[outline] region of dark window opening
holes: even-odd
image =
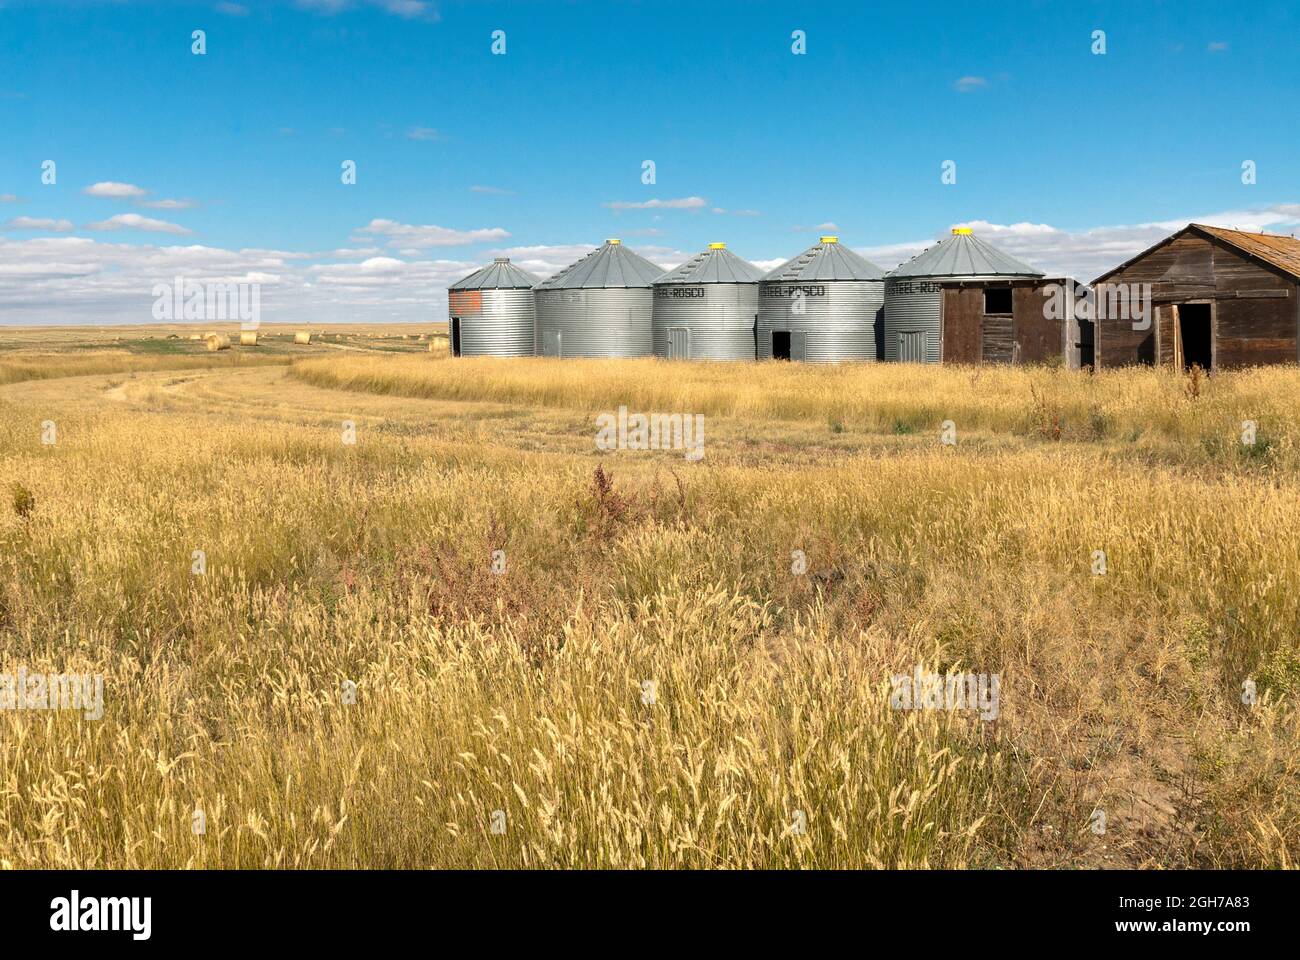
[[[772,334],[772,355],[774,359],[783,360],[791,360],[791,335],[789,331],[774,331]]]
[[[1190,370],[1193,365],[1198,366],[1205,372],[1212,372],[1212,359],[1211,308],[1209,304],[1179,304],[1178,312],[1179,336],[1182,350],[1183,370]]]
[[[452,317],[450,323],[450,352],[452,356],[461,356],[461,333],[460,318]]]
[[[1008,287],[990,287],[984,289],[985,314],[1013,314],[1013,307],[1012,289]]]

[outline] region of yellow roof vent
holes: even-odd
[[[972,229],[968,227],[957,227],[952,229],[952,235],[972,235]]]
[[[831,244],[838,243],[838,236],[820,236],[820,242],[826,244]]]
[[[726,242],[712,242],[708,244],[708,249],[716,249],[718,250],[726,248]]]
[[[621,240],[616,238],[611,238],[606,240],[606,245],[621,245]]]

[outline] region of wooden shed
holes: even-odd
[[[1106,299],[1108,289],[1130,292],[1149,288],[1150,308],[1146,321],[1129,316],[1102,316],[1097,323],[1097,362],[1104,369],[1134,364],[1169,365],[1184,371],[1196,364],[1208,372],[1279,363],[1294,363],[1300,358],[1300,239],[1288,236],[1245,232],[1198,224],[1191,224],[1094,281],[1099,303]]]
[[[1062,362],[1072,370],[1093,365],[1093,325],[1089,320],[1076,318],[1071,311],[1053,316],[1047,306],[1054,293],[1066,289],[1073,292],[1077,286],[1069,279],[1040,277],[994,280],[960,280],[941,283],[942,362],[1012,364]]]

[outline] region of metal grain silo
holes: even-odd
[[[760,285],[760,302],[757,327],[757,358],[779,358],[817,362],[877,360],[877,327],[884,296],[884,271],[839,243],[837,237],[826,236],[808,250],[768,273]]]
[[[953,281],[975,281],[1042,277],[1043,273],[975,237],[969,228],[954,228],[951,235],[888,274],[885,286],[884,339],[885,359],[891,361],[937,363],[941,360],[942,319],[941,283]]]
[[[661,268],[621,245],[620,240],[612,239],[585,257],[538,284],[534,289],[538,353],[544,356],[571,357],[640,357],[652,354],[652,282],[664,273]]]
[[[448,287],[450,344],[452,356],[489,356],[512,357],[533,355],[535,350],[534,301],[531,288],[539,282],[539,278],[511,264],[509,258],[496,258],[493,262]]]
[[[653,343],[655,356],[674,359],[715,360],[753,360],[755,356],[755,327],[758,311],[758,284],[764,275],[762,271],[725,249],[725,243],[710,243],[708,249],[658,278],[654,284],[653,319]]]

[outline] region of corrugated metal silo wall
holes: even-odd
[[[941,315],[941,286],[938,278],[909,277],[885,280],[884,338],[884,360],[891,362],[900,362],[900,335],[923,334],[922,362],[936,363],[940,361]]]
[[[652,354],[652,311],[653,291],[648,287],[640,288],[534,289],[537,329],[537,354],[543,354],[548,334],[561,336],[561,357],[640,357]]]
[[[873,361],[877,360],[877,318],[884,304],[884,282],[879,280],[837,280],[833,281],[769,281],[761,284],[757,344],[757,359],[772,358],[772,331],[805,331],[805,359],[810,362]],[[804,314],[793,313],[792,306],[800,289],[803,293]]]
[[[462,356],[496,356],[505,357],[532,356],[535,350],[534,300],[531,289],[486,289],[449,292],[449,314],[460,319],[460,347]]]
[[[758,283],[659,284],[654,287],[653,322],[653,345],[655,356],[669,357],[669,328],[689,329],[689,358],[693,360],[755,360],[754,330],[759,298]]]

